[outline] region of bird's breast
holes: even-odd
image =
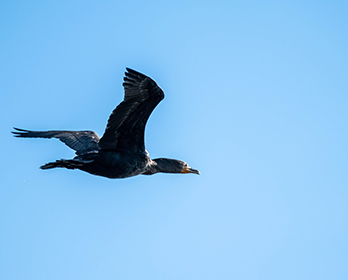
[[[95,157],[93,162],[90,166],[86,166],[85,170],[96,175],[98,175],[110,178],[124,178],[134,176],[140,174],[144,171],[150,160],[146,153],[135,153],[137,154],[115,152],[113,151],[99,151],[98,156]]]

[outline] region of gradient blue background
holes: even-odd
[[[1,184],[0,191],[0,269],[1,279],[232,279],[348,279],[348,131],[347,127],[348,117],[348,1],[296,1],[2,1],[0,5]],[[57,140],[33,139],[15,139],[10,133],[13,126],[36,130],[58,129],[93,130],[102,136],[109,114],[123,98],[122,78],[126,67],[131,67],[152,77],[165,91],[166,97],[151,115],[146,130],[146,147],[152,157],[170,157],[184,160],[201,171],[201,175],[168,175],[142,176],[119,180],[112,180],[77,171],[59,169],[43,171],[38,167],[46,162],[74,156],[74,152]]]

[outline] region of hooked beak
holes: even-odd
[[[184,167],[182,171],[182,173],[193,173],[199,175],[200,175],[200,172],[197,170],[190,167]]]

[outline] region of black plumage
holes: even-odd
[[[29,138],[57,138],[71,148],[76,151],[76,157],[69,160],[59,160],[42,165],[40,169],[49,169],[59,167],[70,169],[79,169],[95,175],[111,178],[124,178],[134,176],[139,174],[150,175],[160,172],[167,173],[192,173],[199,174],[199,171],[191,168],[188,164],[180,160],[161,158],[151,160],[148,153],[145,149],[144,140],[144,134],[146,123],[151,113],[158,104],[164,97],[164,93],[154,80],[134,70],[127,68],[124,79],[124,99],[114,110],[110,116],[104,134],[101,138],[93,131],[33,131],[16,128],[14,132],[16,137]]]

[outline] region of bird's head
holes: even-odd
[[[200,175],[200,172],[197,170],[190,167],[186,162],[180,161],[181,162],[181,166],[182,170],[181,173],[193,173],[199,175]]]
[[[181,173],[185,174],[186,173],[200,174],[201,173],[197,170],[192,168],[185,162],[180,160],[163,158],[152,159],[152,163],[148,170],[142,174],[149,175],[154,174],[159,172],[164,173]]]

